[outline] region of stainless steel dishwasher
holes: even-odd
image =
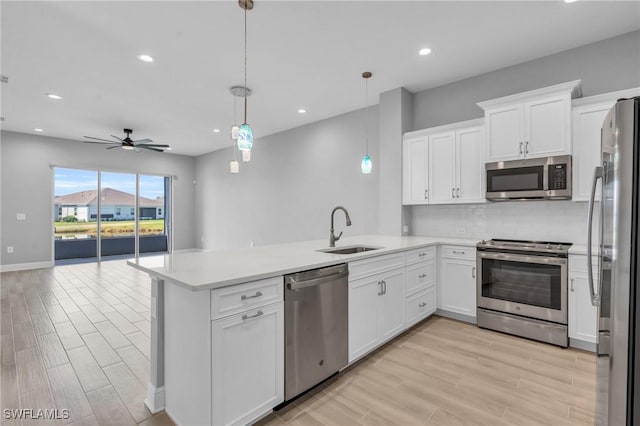
[[[334,266],[302,272],[285,276],[285,401],[291,399],[336,373],[348,363],[348,267],[346,263]]]

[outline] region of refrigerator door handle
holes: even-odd
[[[595,167],[588,207],[588,225],[587,248],[587,267],[589,287],[592,306],[598,306],[600,302],[600,295],[595,292],[593,275],[592,252],[592,240],[593,234],[592,230],[593,220],[593,213],[597,184],[598,180],[603,178],[604,174],[604,168],[601,166]]]

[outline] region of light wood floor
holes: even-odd
[[[592,354],[576,350],[559,348],[481,329],[474,326],[434,316],[330,381],[260,422],[264,425],[466,425],[592,425],[595,388],[595,358]],[[92,264],[67,265],[45,270],[0,273],[0,334],[1,357],[0,371],[2,408],[69,408],[71,419],[58,422],[78,425],[171,425],[170,419],[163,413],[152,416],[143,403],[149,371],[149,312],[150,282],[148,276],[126,265],[125,261],[108,261],[99,266]],[[26,421],[6,420],[2,415],[1,424],[56,424],[40,420]]]
[[[559,425],[594,425],[595,356],[590,353],[572,349],[564,349],[478,328],[472,325],[436,316],[424,322],[330,381],[260,422],[260,426],[291,425],[317,426],[322,425],[521,425],[526,426]]]

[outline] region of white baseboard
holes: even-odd
[[[46,268],[50,268],[54,266],[54,261],[47,261],[45,262],[37,262],[16,264],[0,265],[0,272],[18,271],[25,270],[37,269]]]
[[[436,309],[435,315],[437,315],[473,324],[477,324],[477,320],[476,317],[452,312],[440,309]]]
[[[580,340],[578,339],[570,338],[569,341],[569,346],[575,348],[591,352],[596,352],[597,347],[596,343]]]
[[[148,382],[146,398],[144,402],[145,404],[152,414],[154,414],[164,410],[165,406],[165,391],[164,386],[156,388],[155,386]]]

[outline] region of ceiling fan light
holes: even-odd
[[[122,149],[127,150],[134,150],[135,148],[134,146],[126,145],[122,145]]]
[[[239,151],[251,151],[253,144],[253,135],[252,130],[249,124],[245,123],[240,126],[238,133],[237,144]]]

